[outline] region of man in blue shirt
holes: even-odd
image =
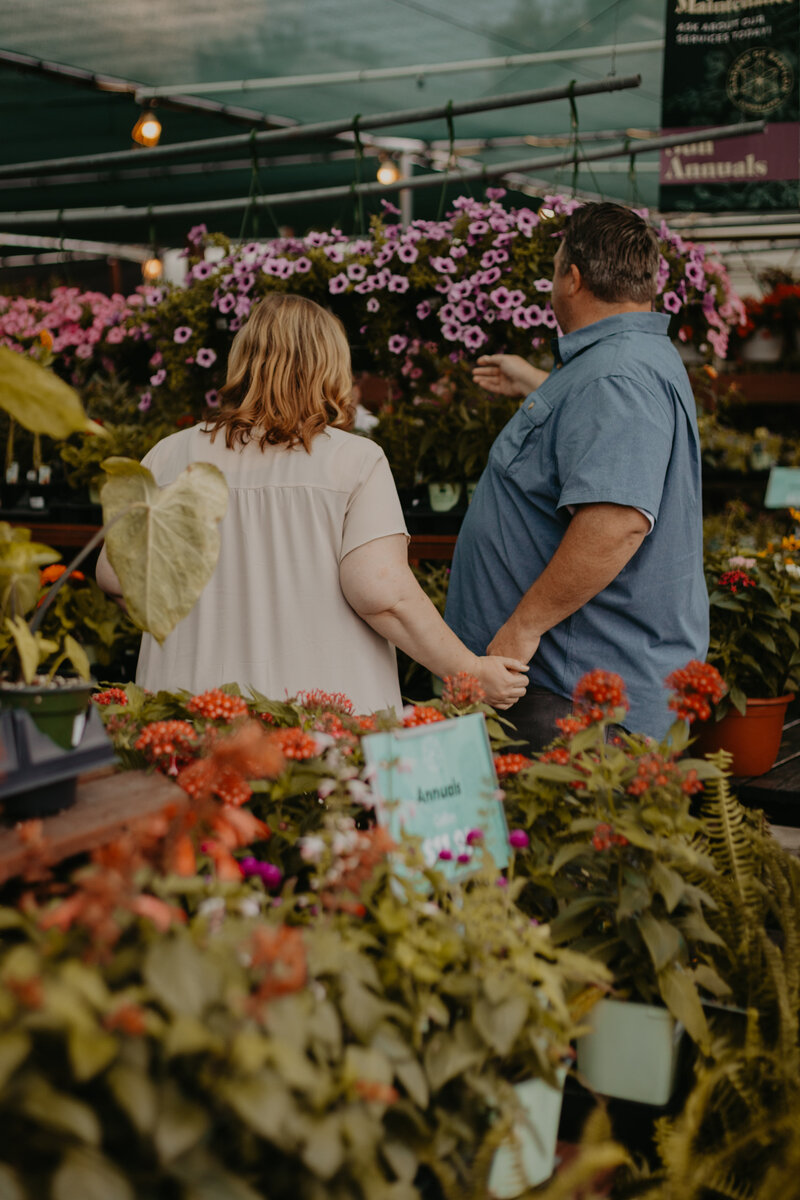
[[[612,204],[591,204],[572,213],[555,257],[552,305],[563,335],[554,341],[555,368],[547,375],[515,355],[481,357],[473,377],[490,391],[527,397],[495,442],[463,524],[454,555],[446,613],[447,622],[475,653],[501,653],[531,663],[529,692],[506,713],[535,751],[557,736],[554,720],[570,711],[573,688],[584,673],[598,667],[618,673],[625,680],[630,706],[626,728],[661,738],[670,724],[664,678],[691,659],[705,659],[708,637],[708,598],[703,576],[701,459],[694,398],[683,366],[667,335],[668,317],[652,312],[659,258],[658,240],[649,225],[631,210]]]

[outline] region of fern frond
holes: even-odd
[[[756,860],[753,851],[752,833],[747,820],[747,812],[730,790],[729,775],[723,774],[706,782],[704,790],[701,814],[706,830],[707,850],[719,872],[733,880],[742,903],[752,903],[756,900],[754,883],[756,872]],[[725,772],[727,766],[723,760],[730,757],[724,752],[719,752],[710,759]]]

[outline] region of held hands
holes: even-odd
[[[535,390],[547,377],[548,373],[533,366],[520,356],[503,354],[481,356],[472,371],[473,380],[487,391],[500,395],[515,396],[524,396]]]
[[[497,709],[507,709],[523,696],[528,686],[527,665],[518,659],[488,655],[477,659],[476,677],[486,693],[487,702]]]

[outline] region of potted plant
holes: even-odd
[[[800,569],[795,561],[800,550],[800,539],[791,533],[763,550],[744,549],[732,545],[706,552],[706,575],[710,600],[710,638],[708,661],[716,666],[728,686],[726,701],[715,708],[714,721],[706,721],[701,727],[696,750],[706,754],[722,748],[733,753],[733,773],[741,776],[762,774],[770,769],[778,753],[786,710],[800,681]]]
[[[597,993],[598,1003],[585,1017],[594,1032],[578,1041],[578,1067],[585,1080],[602,1093],[655,1104],[667,1102],[674,1080],[678,1044],[683,1027],[702,1048],[710,1042],[701,996],[725,994],[728,989],[713,968],[709,951],[719,939],[707,920],[714,901],[700,881],[715,868],[696,843],[702,826],[690,810],[692,796],[703,788],[702,780],[720,775],[718,766],[681,757],[690,738],[685,718],[723,689],[716,671],[701,664],[689,664],[687,679],[670,677],[678,719],[661,744],[633,735],[618,735],[606,742],[607,727],[624,720],[626,705],[621,678],[602,671],[592,672],[577,685],[573,715],[560,721],[562,736],[532,762],[510,762],[504,782],[509,820],[520,826],[515,871],[525,882],[518,901],[536,920],[547,920],[555,941],[602,960],[614,975],[614,994],[606,999]]]
[[[199,463],[167,488],[159,489],[147,469],[123,457],[105,460],[107,480],[101,491],[105,524],[41,596],[39,569],[61,556],[31,540],[28,532],[0,524],[0,660],[4,740],[15,741],[14,765],[0,784],[6,811],[26,808],[26,801],[14,798],[36,789],[37,795],[27,799],[49,811],[72,801],[75,775],[88,765],[77,749],[86,731],[85,715],[92,689],[89,659],[65,622],[43,634],[41,625],[58,593],[87,555],[105,538],[110,559],[120,579],[128,612],[135,624],[161,640],[189,610],[214,569],[218,551],[217,525],[227,505],[227,487],[218,469]],[[0,405],[12,418],[33,431],[59,439],[76,430],[103,431],[87,418],[74,390],[34,360],[2,347],[0,351]],[[154,550],[158,550],[159,576],[155,581],[148,566]],[[76,676],[64,679],[56,674],[63,663],[69,663]],[[25,710],[46,740],[42,743],[19,710]],[[54,762],[51,741],[61,749]]]

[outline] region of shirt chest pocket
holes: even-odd
[[[536,394],[524,402],[522,406],[498,437],[491,452],[490,460],[496,469],[509,476],[513,475],[522,463],[528,463],[532,454],[544,450],[545,444],[549,439],[550,429],[549,421],[553,411],[553,402]]]

